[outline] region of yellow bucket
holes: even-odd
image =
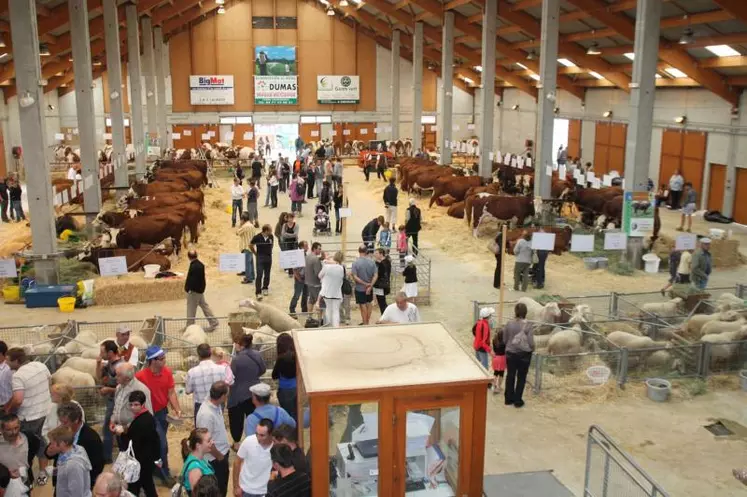
[[[20,298],[20,286],[8,286],[3,289],[3,297],[5,301],[18,301]]]
[[[70,313],[74,311],[75,306],[76,298],[72,297],[61,297],[57,299],[59,309],[61,312]]]

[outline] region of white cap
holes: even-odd
[[[489,317],[494,314],[495,314],[495,310],[493,308],[489,307],[485,307],[485,308],[480,309],[479,315],[481,319],[484,319]]]
[[[711,239],[706,237],[704,237],[700,239],[700,243],[703,244],[709,244],[711,243]]]
[[[271,394],[271,387],[264,383],[259,383],[250,387],[250,392],[260,397],[269,397]]]
[[[408,264],[414,261],[414,257],[411,255],[406,255],[404,259],[405,263]]]

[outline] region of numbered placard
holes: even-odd
[[[594,251],[594,247],[595,239],[594,235],[578,234],[573,234],[571,238],[571,252],[590,252]]]
[[[125,256],[117,256],[119,257],[99,258],[99,263],[100,275],[103,277],[125,275],[128,273],[127,261]]]
[[[617,232],[606,232],[604,239],[604,250],[625,250],[627,242],[627,236],[625,233]]]
[[[219,272],[245,272],[245,255],[241,253],[222,253],[219,257]]]
[[[697,242],[697,236],[694,234],[682,234],[678,235],[675,241],[675,250],[695,250]]]
[[[15,261],[14,259],[0,259],[0,278],[17,278],[17,271]]]
[[[554,249],[556,233],[551,233],[535,232],[532,234],[531,245],[532,250],[550,250],[550,251]]]
[[[344,218],[352,217],[352,209],[350,208],[340,208],[339,211],[339,216],[341,219]]]

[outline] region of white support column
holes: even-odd
[[[109,98],[112,135],[113,152],[110,160],[114,166],[115,187],[128,187],[128,175],[127,160],[125,154],[125,135],[123,101],[127,96],[123,94],[121,56],[119,42],[119,23],[117,7],[117,0],[103,0],[108,83],[110,94],[103,97]]]
[[[169,146],[169,135],[167,131],[166,83],[166,72],[164,66],[164,48],[162,26],[158,26],[153,29],[155,50],[156,87],[157,101],[157,118],[159,141],[162,151]]]
[[[400,39],[401,31],[394,29],[392,35],[391,53],[392,57],[391,62],[391,126],[392,129],[391,134],[391,140],[397,140],[401,138],[399,130],[400,112],[400,51],[401,43]]]
[[[45,120],[45,111],[42,106],[44,101],[44,91],[41,83],[41,72],[38,37],[36,5],[36,0],[14,0],[9,3],[9,11],[15,70],[15,80],[19,104],[20,135],[24,154],[24,164],[29,211],[28,213],[33,220],[31,224],[33,254],[39,255],[52,254],[57,252],[55,221],[53,206],[53,191],[49,183],[50,172],[46,157],[45,147],[47,143]],[[58,259],[53,257],[34,261],[35,277],[40,284],[56,284],[58,279]]]
[[[421,130],[422,122],[422,92],[423,70],[423,22],[416,22],[413,36],[413,48],[412,83],[413,99],[412,124],[412,132],[413,152],[422,149],[422,134]],[[439,126],[443,124],[439,123]]]
[[[143,16],[141,20],[141,24],[143,39],[143,47],[142,70],[145,80],[147,124],[147,132],[152,136],[156,136],[158,131],[157,122],[157,108],[155,82],[155,67],[152,22],[150,16]]]
[[[492,161],[490,157],[493,147],[493,121],[495,102],[495,79],[496,57],[497,13],[497,0],[485,0],[482,25],[482,88],[480,102],[481,123],[479,141],[480,152],[479,173],[482,178],[489,178],[492,174]]]
[[[625,192],[647,192],[656,83],[655,76],[657,69],[660,25],[661,9],[661,0],[637,0],[632,81],[630,85],[630,114],[626,150],[624,178],[625,184]],[[625,257],[633,265],[640,268],[643,248],[643,237],[629,237]]]
[[[130,81],[131,137],[135,149],[136,177],[141,180],[145,173],[146,153],[144,145],[145,128],[143,118],[143,93],[141,71],[140,48],[137,5],[129,2],[126,6],[127,41],[128,47],[128,72]]]
[[[453,119],[453,65],[454,35],[454,12],[450,10],[444,13],[442,36],[442,57],[441,72],[442,86],[441,90],[442,98],[441,114],[438,121],[438,129],[440,133],[441,139],[438,145],[441,149],[440,160],[440,165],[452,164],[450,142],[452,141]]]
[[[557,89],[557,65],[560,0],[543,0],[542,9],[540,51],[540,80],[538,86],[538,100],[537,133],[538,153],[535,161],[534,192],[535,197],[550,198],[551,186],[551,177],[546,175],[546,167],[553,164],[553,152],[554,107],[556,103]]]
[[[88,26],[89,18],[86,0],[69,0],[70,28],[71,35],[76,105],[80,144],[80,155],[82,170],[84,197],[84,208],[88,228],[92,229],[91,223],[97,215],[101,208],[101,196],[98,157],[96,146],[96,129],[94,119],[95,114],[93,92],[92,65],[90,47],[90,38]]]
[[[737,144],[738,136],[734,131],[729,135],[728,160],[726,167],[726,173],[724,189],[724,195],[722,203],[721,213],[727,217],[732,217],[735,198],[737,165]]]

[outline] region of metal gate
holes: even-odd
[[[626,453],[599,426],[593,425],[589,428],[588,436],[584,491],[584,497],[669,497],[669,494]]]

